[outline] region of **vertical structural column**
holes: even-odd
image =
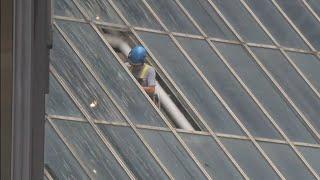
[[[13,36],[12,38],[13,16],[13,4],[12,0],[1,0],[1,39],[1,71],[0,69],[1,75],[1,93],[0,97],[1,101],[1,153],[1,179],[11,179],[10,165],[11,167],[11,146],[12,140],[11,131],[12,125],[11,121],[12,89],[12,55],[13,51],[12,46]]]
[[[45,95],[48,91],[48,68],[49,54],[48,45],[49,29],[50,11],[47,10],[50,6],[49,0],[14,0],[13,51],[13,77],[12,122],[12,161],[11,169],[12,179],[43,179],[44,138],[45,100]]]

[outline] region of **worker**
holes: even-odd
[[[131,49],[131,50],[128,56],[129,61],[129,65],[128,67],[131,72],[145,91],[149,96],[153,97],[155,93],[156,79],[155,80],[156,74],[155,69],[151,66],[145,63],[146,53],[146,51],[144,47],[139,45]]]

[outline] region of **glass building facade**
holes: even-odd
[[[320,8],[320,0],[120,0],[53,0],[53,47],[51,51],[50,74],[50,90],[47,98],[45,136],[45,178],[50,179],[274,179],[320,179]],[[104,38],[101,28],[122,32],[147,49],[149,63],[154,66],[158,75],[173,93],[172,94],[182,105],[199,126],[198,131],[189,131],[177,128],[172,123],[142,90],[136,81],[126,68],[119,55]]]

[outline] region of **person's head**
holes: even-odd
[[[128,56],[128,57],[130,64],[135,65],[140,65],[144,63],[145,62],[146,52],[145,48],[143,46],[139,45],[137,46],[135,46],[130,52]]]

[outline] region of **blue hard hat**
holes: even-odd
[[[139,46],[134,47],[130,52],[128,56],[128,57],[131,61],[131,63],[136,64],[140,64],[145,62],[146,52],[145,48],[143,46],[137,45]]]

